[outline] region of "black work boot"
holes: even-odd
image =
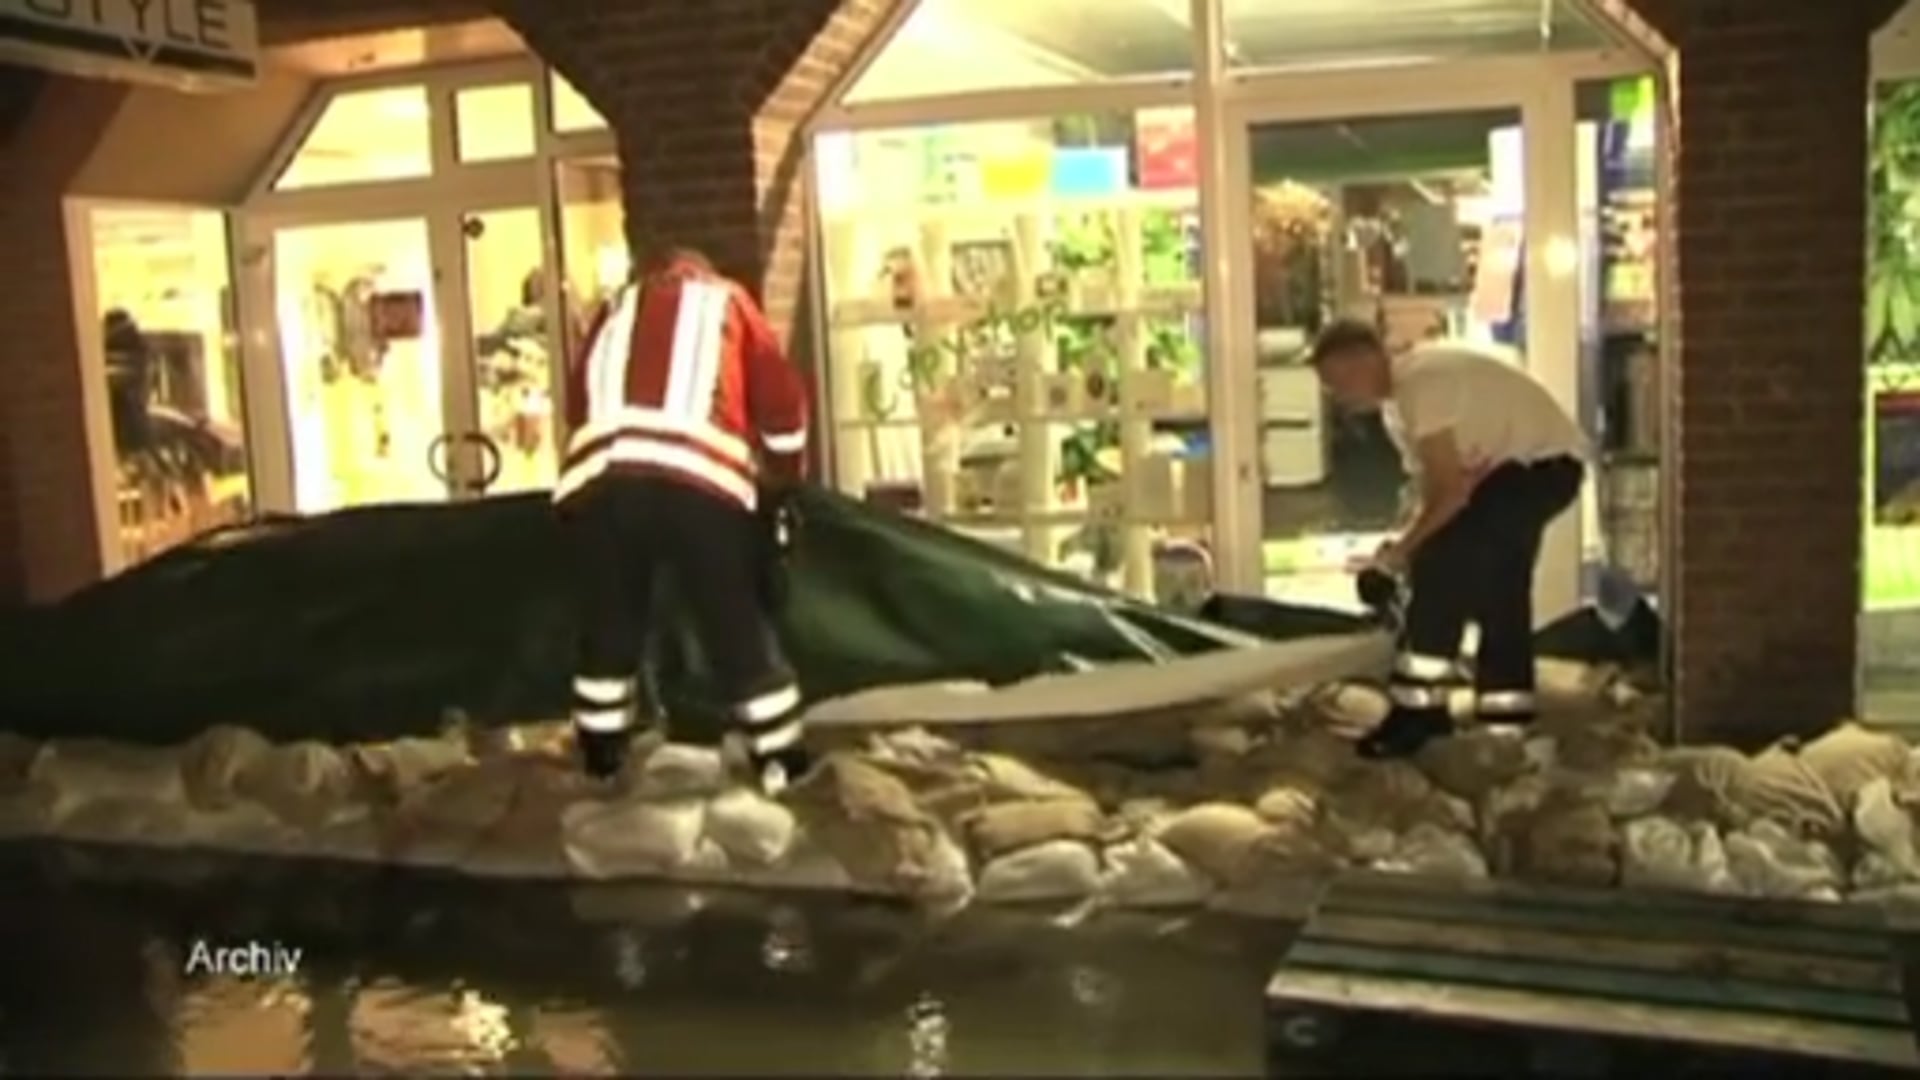
[[[1411,707],[1395,704],[1383,722],[1356,743],[1356,750],[1360,757],[1372,760],[1385,760],[1411,757],[1431,741],[1453,734],[1454,726],[1448,710],[1443,707]]]
[[[604,781],[618,778],[625,766],[634,734],[631,729],[606,730],[587,728],[576,724],[574,729],[576,746],[582,768],[586,775],[595,780]]]
[[[760,754],[749,751],[748,758],[754,781],[761,794],[769,798],[777,798],[788,789],[802,780],[811,770],[814,763],[811,755],[802,746],[796,745],[787,749],[769,754]]]

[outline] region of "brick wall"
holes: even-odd
[[[1674,410],[1669,467],[1674,473],[1669,518],[1677,717],[1682,738],[1756,743],[1782,734],[1811,732],[1852,711],[1856,660],[1862,477],[1865,139],[1869,34],[1899,4],[1894,0],[1825,5],[1795,0],[1627,0],[1677,51],[1669,192],[1678,317],[1667,328],[1678,336],[1669,388]]]
[[[805,325],[805,276],[807,271],[804,122],[827,98],[838,78],[876,34],[900,0],[664,0],[618,7],[591,0],[495,0],[501,15],[607,117],[620,142],[629,242],[641,253],[662,242],[697,245],[725,270],[759,291],[774,322],[786,330],[797,358],[805,363],[811,336]]]
[[[0,294],[0,385],[4,385],[4,451],[10,490],[0,491],[12,518],[4,577],[16,584],[15,594],[30,599],[51,599],[97,579],[100,568],[90,463],[81,408],[81,374],[63,214],[63,196],[126,92],[118,85],[50,76],[42,84],[33,107],[20,118],[0,149],[0,236],[4,236],[7,286]]]

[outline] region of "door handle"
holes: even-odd
[[[467,432],[463,440],[474,445],[479,449],[481,464],[480,474],[471,485],[475,494],[483,495],[499,478],[504,468],[504,458],[496,441],[486,434],[479,432]]]
[[[466,432],[457,435],[444,433],[437,436],[430,442],[427,451],[427,464],[432,475],[441,483],[454,483],[453,455],[456,444],[477,447],[481,468],[476,479],[459,481],[461,489],[474,494],[482,494],[497,481],[503,470],[504,459],[498,444],[484,433]]]
[[[429,472],[441,483],[451,483],[451,452],[453,437],[444,433],[436,436],[429,444],[426,453]]]

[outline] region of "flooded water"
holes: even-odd
[[[0,851],[0,1075],[609,1074],[675,1076],[1261,1076],[1263,1069],[1261,989],[1283,946],[1283,929],[1241,922],[1104,916],[1071,928],[1040,915],[977,911],[939,922],[884,903],[610,886],[579,888],[457,879],[379,869],[33,845]],[[293,970],[240,975],[203,970],[254,944],[253,964]]]

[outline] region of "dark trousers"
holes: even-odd
[[[1546,527],[1579,497],[1585,469],[1576,457],[1560,457],[1529,464],[1512,463],[1495,468],[1477,484],[1466,508],[1417,550],[1410,565],[1410,595],[1392,687],[1395,703],[1405,709],[1445,709],[1450,685],[1458,680],[1457,663],[1467,622],[1477,623],[1480,635],[1474,670],[1475,708],[1483,720],[1519,722],[1532,719],[1535,670],[1532,594],[1534,572]]]
[[[641,708],[639,672],[649,642],[656,583],[668,574],[718,688],[755,743],[766,741],[773,750],[792,744],[798,733],[792,722],[799,705],[798,691],[762,601],[762,563],[768,554],[759,517],[720,496],[662,479],[610,473],[561,507],[573,565],[580,636],[573,697],[575,722],[589,731],[623,731]]]

